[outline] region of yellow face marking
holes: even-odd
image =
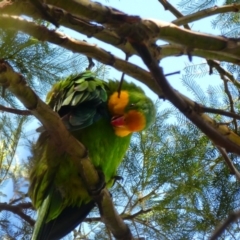
[[[135,110],[132,110],[125,114],[125,125],[121,127],[116,127],[114,128],[116,136],[124,137],[128,135],[133,132],[137,132],[143,130],[146,124],[146,120],[143,114],[142,113]]]
[[[132,132],[125,128],[119,128],[115,127],[114,130],[115,130],[115,134],[120,137],[124,137],[130,134]]]
[[[125,114],[124,113],[124,110],[127,105],[129,101],[129,96],[127,91],[121,91],[120,96],[119,98],[118,96],[118,92],[114,92],[110,97],[108,102],[108,106],[109,110],[110,111],[112,116],[121,115]]]
[[[146,120],[143,114],[142,113],[135,110],[130,110],[129,112],[125,113],[125,109],[129,102],[129,95],[127,91],[121,91],[120,97],[118,97],[118,92],[114,92],[110,97],[108,103],[108,107],[110,112],[112,116],[124,116],[125,120],[125,122],[124,126],[118,127],[114,127],[115,134],[120,137],[124,137],[130,134],[130,133],[139,131],[143,130],[146,124]]]

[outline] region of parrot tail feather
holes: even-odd
[[[50,221],[43,226],[42,233],[42,238],[39,239],[50,240],[58,240],[62,238],[76,228],[87,216],[90,212],[95,206],[95,202],[94,201],[90,201],[90,202],[79,207],[74,206],[66,207],[56,219]]]

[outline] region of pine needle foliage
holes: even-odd
[[[239,210],[239,184],[226,166],[219,152],[207,138],[181,114],[175,108],[160,111],[155,124],[147,131],[134,135],[129,151],[117,174],[123,177],[123,181],[118,181],[111,190],[113,200],[120,214],[129,225],[134,237],[145,239],[208,239],[215,228],[232,211]],[[87,63],[82,56],[44,42],[39,42],[33,37],[10,30],[6,31],[0,30],[0,57],[6,60],[27,79],[28,83],[42,99],[52,83],[68,75],[81,71],[87,67]],[[25,176],[27,169],[23,163],[24,154],[19,155],[17,149],[20,139],[27,136],[22,130],[24,126],[28,129],[29,117],[17,116],[5,112],[0,114],[0,239],[30,239],[32,228],[27,220],[10,210],[3,207],[6,201],[8,208],[22,204],[28,204],[29,199],[26,197],[27,183]],[[200,87],[200,83],[209,73],[208,61],[202,61],[201,64],[186,66],[182,81],[183,85],[187,88],[197,102],[207,106],[237,113],[240,113],[239,96],[239,88],[235,81],[240,79],[240,69],[238,65],[220,62],[220,67],[229,72],[229,80],[219,74],[223,81],[221,86],[209,86],[206,91]],[[110,232],[101,221],[96,208],[87,218],[67,239],[113,239]],[[239,12],[219,14],[212,22],[212,27],[221,30],[222,35],[228,37],[239,37]],[[184,14],[197,12],[223,2],[215,0],[181,0],[178,5]],[[24,108],[17,99],[6,90],[0,97],[0,105],[21,109]],[[239,221],[230,226],[219,239],[240,238]],[[209,115],[219,122],[226,123],[238,133],[239,121],[233,122],[231,118],[222,116],[218,114]],[[108,68],[98,63],[95,68],[100,78],[106,78],[108,74]],[[29,206],[22,209],[22,213],[30,218],[34,218],[35,211]],[[239,171],[240,165],[239,157],[232,154],[228,154]],[[224,4],[239,3],[239,0],[225,0]],[[174,116],[176,121],[168,120]],[[215,69],[212,74],[218,74]],[[45,22],[39,20],[41,24]]]
[[[142,133],[135,134],[129,150],[122,164],[119,169],[118,174],[123,177],[123,181],[116,182],[114,186],[111,190],[114,203],[121,215],[129,225],[134,236],[139,238],[152,239],[208,239],[217,224],[221,221],[232,211],[239,208],[239,184],[231,174],[225,164],[218,152],[209,141],[197,128],[187,121],[183,124],[173,124],[167,120],[173,114],[173,110],[165,110],[159,112],[155,124],[149,129]],[[94,212],[86,219],[86,223],[81,226],[78,233],[82,238],[91,239],[111,239],[111,234],[100,221],[98,212]],[[236,234],[239,229],[238,225],[234,224],[228,230],[228,234],[221,236],[222,240],[230,234]],[[238,160],[235,158],[237,167],[240,167]],[[86,235],[86,229],[90,230]]]
[[[179,7],[183,9],[183,13],[186,14],[188,14],[203,10],[204,9],[212,7],[220,1],[216,0],[203,0],[205,1],[199,0],[181,0],[178,4]]]
[[[23,206],[20,204],[26,204],[30,201],[26,196],[27,189],[26,172],[25,166],[23,162],[27,157],[27,151],[22,148],[20,152],[16,148],[20,145],[25,145],[27,134],[23,131],[28,131],[28,127],[31,122],[31,117],[23,116],[1,111],[0,116],[0,239],[25,239],[27,240],[31,238],[32,228],[30,224],[17,214],[16,206]],[[45,42],[40,42],[32,37],[25,34],[15,32],[10,30],[6,31],[0,30],[0,52],[1,58],[9,62],[16,72],[20,72],[40,97],[45,97],[44,94],[48,91],[50,87],[56,80],[65,76],[74,71],[78,71],[87,67],[87,59],[79,54],[73,54],[62,48],[54,46]],[[1,89],[0,100],[0,105],[9,108],[23,109],[22,104],[8,91]],[[36,212],[31,209],[31,204],[26,208],[21,209],[22,213],[32,218]],[[13,206],[12,211],[8,210]]]

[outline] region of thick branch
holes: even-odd
[[[113,45],[122,50],[126,53],[132,55],[134,50],[129,43],[128,44],[115,33],[112,31],[98,24],[95,24],[91,22],[72,14],[72,13],[64,11],[65,10],[49,5],[45,5],[45,7],[50,14],[58,21],[58,23],[67,28],[69,28],[78,32],[84,34],[88,37],[94,37],[102,41]],[[22,1],[17,1],[13,4],[5,7],[2,12],[6,13],[10,15],[19,15],[19,16],[23,14],[28,16],[34,19],[43,19],[39,13],[31,4],[27,4]]]
[[[100,3],[94,2],[87,0],[80,0],[82,1],[74,0],[67,0],[69,1],[61,0],[46,0],[45,2],[48,4],[61,8],[68,12],[70,12],[75,15],[77,16],[81,16],[82,18],[86,19],[100,23],[108,24],[109,23],[119,25],[124,19],[126,15],[122,12],[116,9],[108,7],[105,6]]]
[[[44,126],[59,149],[62,149],[63,153],[66,152],[71,156],[81,177],[85,183],[86,188],[88,189],[90,193],[98,187],[99,177],[95,169],[87,156],[85,147],[72,136],[66,129],[57,113],[53,112],[48,105],[41,101],[26,83],[23,76],[15,72],[7,62],[0,60],[0,84],[9,90],[23,103],[26,108],[30,110],[33,115],[38,118]],[[103,220],[111,230],[114,236],[118,239],[132,239],[129,229],[118,215],[114,207],[110,196],[107,190],[103,189],[99,195],[94,198],[98,205]]]
[[[78,32],[84,34],[89,37],[94,37],[102,41],[110,44],[120,49],[130,56],[137,53],[132,47],[127,40],[125,41],[124,37],[118,36],[111,28],[110,30],[106,27],[95,24],[76,15],[74,15],[59,8],[45,4],[45,7],[52,16],[63,26],[69,28]],[[167,56],[172,56],[187,55],[191,54],[197,56],[215,60],[231,62],[235,64],[239,64],[240,60],[239,55],[224,53],[224,49],[221,51],[218,50],[214,51],[215,50],[200,49],[199,46],[191,47],[191,49],[188,47],[179,45],[178,40],[179,33],[174,34],[175,30],[170,28],[165,34],[162,31],[158,38],[161,39],[161,36],[169,35],[171,39],[171,44],[157,47],[155,44],[150,44],[149,46],[152,53],[156,59],[161,59]],[[41,18],[38,11],[30,4],[26,3],[22,1],[17,1],[1,10],[2,12],[7,13],[11,15],[26,15],[35,19]],[[150,31],[157,30],[156,36],[161,29],[161,25],[159,29],[158,29],[152,25],[155,28]],[[144,29],[144,23],[141,31],[146,32],[147,25]],[[188,43],[184,43],[187,40],[185,36],[183,44],[185,45]],[[196,34],[193,38],[199,38]],[[173,44],[174,38],[176,45]],[[198,44],[199,40],[194,42]],[[171,29],[171,37],[169,34]],[[185,35],[184,31],[181,35]],[[192,39],[189,40],[192,42]]]
[[[212,140],[215,144],[224,148],[228,151],[234,152],[240,155],[240,146],[235,144],[220,133],[213,125],[208,122],[204,120],[203,116],[194,111],[192,104],[187,98],[180,94],[172,88],[166,79],[161,69],[158,65],[154,58],[152,57],[145,44],[137,43],[139,42],[132,41],[132,44],[139,53],[145,63],[151,72],[159,86],[164,93],[166,98],[176,107],[191,121],[203,132]],[[239,138],[239,136],[231,132],[232,136]]]
[[[33,4],[42,17],[44,19],[48,21],[57,27],[59,27],[59,26],[58,22],[53,18],[55,17],[50,16],[52,15],[48,13],[47,8],[45,8],[45,4],[40,0],[31,0],[30,2]]]
[[[63,0],[47,0],[46,3],[59,7],[77,16],[93,21],[95,21],[106,26],[110,26],[123,38],[133,35],[135,40],[139,41],[149,41],[151,44],[155,39],[160,39],[168,41],[172,43],[181,44],[191,49],[195,48],[214,51],[219,51],[233,55],[239,59],[240,47],[237,40],[228,39],[223,37],[191,31],[178,27],[177,25],[157,20],[142,19],[136,16],[129,16],[115,9],[104,6],[104,5],[86,0],[82,1],[72,0],[67,1]]]
[[[15,17],[11,17],[7,15],[0,15],[0,28],[7,29],[11,28],[17,30],[19,30],[32,36],[41,41],[47,41],[63,47],[72,51],[81,53],[87,56],[95,59],[107,65],[111,65],[118,70],[124,72],[129,75],[136,79],[138,79],[145,84],[154,91],[157,91],[157,86],[152,79],[150,74],[141,68],[136,65],[130,63],[115,56],[101,48],[98,47],[94,44],[90,44],[84,41],[80,41],[69,37],[62,33],[57,31],[52,31],[47,28],[43,26],[40,26],[32,22],[27,21],[22,18]],[[161,95],[161,91],[158,90],[158,95]]]

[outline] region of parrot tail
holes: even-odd
[[[90,212],[95,206],[95,202],[94,201],[90,201],[90,202],[79,207],[66,207],[56,219],[50,221],[43,226],[41,238],[39,239],[46,240],[58,240],[62,238],[76,228],[87,216]]]

